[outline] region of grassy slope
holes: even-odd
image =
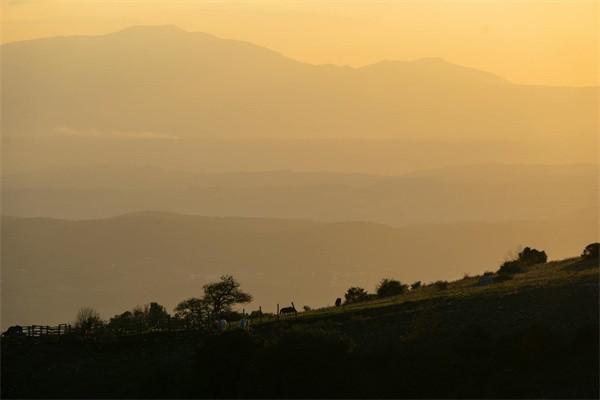
[[[264,322],[254,326],[254,336],[267,340],[279,337],[292,329],[318,329],[350,337],[356,346],[354,352],[368,367],[363,370],[352,370],[365,381],[356,385],[356,391],[344,395],[388,397],[487,396],[524,397],[588,397],[597,394],[597,350],[582,342],[587,348],[576,350],[582,328],[598,326],[598,263],[583,262],[579,258],[528,267],[527,273],[516,275],[512,280],[487,286],[477,286],[477,277],[451,282],[447,290],[442,291],[429,287],[396,297],[336,308],[328,308],[305,313],[297,319]],[[192,333],[179,332],[124,338],[105,343],[84,343],[3,345],[2,366],[2,397],[72,397],[185,396],[195,392],[188,388],[200,385],[201,378],[193,373],[199,345],[204,339]],[[565,343],[558,358],[565,371],[556,371],[557,366],[547,367],[558,374],[550,376],[543,365],[525,368],[532,380],[515,381],[508,363],[507,371],[490,372],[494,378],[471,382],[471,372],[460,375],[455,355],[447,355],[445,350],[454,348],[468,327],[474,324],[483,328],[497,343],[533,326],[542,326],[542,336],[527,343],[527,335],[521,335],[516,348],[512,343],[508,354],[517,350],[547,365],[548,348],[534,348],[539,341],[547,342],[548,331]],[[423,376],[442,381],[451,391],[421,384],[411,388],[411,379],[426,379],[417,375],[401,385],[389,387],[385,384],[400,379],[395,373],[404,374],[415,372],[393,362],[408,348],[421,348],[427,362]],[[312,385],[295,389],[283,388],[256,389],[253,393],[286,396],[330,396],[328,389]],[[216,389],[209,385],[209,395],[249,395],[242,389]],[[426,355],[427,348],[436,348],[440,355]],[[525,358],[516,360],[518,368],[532,360]],[[283,373],[287,377],[300,372],[293,370]],[[436,372],[437,368],[455,370],[451,372]],[[223,373],[232,372],[229,365]],[[500,383],[503,376],[508,382]]]
[[[299,314],[299,318],[292,323],[307,325],[333,321],[344,323],[355,320],[370,321],[374,330],[379,318],[410,319],[412,315],[425,312],[429,315],[435,312],[440,318],[445,314],[461,317],[452,324],[457,328],[468,323],[483,323],[493,326],[496,331],[509,331],[528,319],[532,322],[543,319],[546,324],[552,324],[555,329],[565,329],[586,320],[595,314],[597,319],[598,304],[591,302],[592,298],[598,298],[598,268],[595,262],[583,261],[579,258],[550,262],[546,264],[526,267],[526,272],[514,275],[512,279],[488,285],[478,285],[479,276],[468,277],[449,283],[447,290],[439,290],[432,284],[402,295],[336,307],[324,308]],[[272,320],[253,325],[258,331],[268,330],[280,324],[286,325],[293,322]],[[463,307],[474,307],[468,314]],[[585,302],[585,308],[578,308],[581,302]],[[557,318],[559,312],[564,312],[561,318]],[[565,303],[556,304],[559,298]]]

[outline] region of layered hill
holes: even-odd
[[[474,221],[488,222],[555,219],[592,221],[597,218],[598,195],[597,191],[598,171],[596,165],[566,165],[558,166],[485,164],[420,171],[397,176],[290,171],[275,171],[205,174],[131,165],[49,168],[18,174],[6,174],[3,178],[3,210],[6,215],[30,217],[34,216],[72,219],[101,218],[137,211],[157,210],[213,216],[304,218],[330,222],[360,220],[396,225]]]

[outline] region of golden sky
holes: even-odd
[[[276,50],[292,58],[312,63],[326,63],[359,66],[387,59],[407,60],[424,57],[441,57],[452,62],[489,71],[517,83],[560,85],[593,85],[599,82],[598,61],[600,40],[598,36],[599,2],[584,0],[543,1],[539,0],[476,0],[466,1],[444,0],[409,0],[399,1],[355,0],[258,0],[251,1],[206,0],[2,0],[2,43],[47,36],[108,33],[133,25],[173,24],[189,31],[203,31],[220,37],[244,40]]]

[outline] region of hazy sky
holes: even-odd
[[[312,63],[329,63],[359,66],[387,59],[405,60],[423,57],[442,57],[449,61],[494,72],[514,82],[559,85],[594,85],[599,81],[598,66],[598,29],[599,9],[597,1],[572,0],[554,1],[526,0],[483,0],[461,1],[445,0],[395,1],[357,0],[256,0],[252,1],[166,0],[0,0],[2,4],[2,43],[46,36],[107,33],[133,25],[148,24],[174,24],[190,31],[202,31],[226,38],[246,40],[279,51],[292,58]]]

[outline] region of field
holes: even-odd
[[[2,341],[2,397],[120,397],[419,397],[598,398],[598,261],[573,258],[533,266],[503,282],[481,285],[478,277],[468,277],[448,284],[447,289],[433,283],[399,296],[301,313],[295,318],[255,322],[249,332],[236,329],[214,335],[188,331],[147,333],[139,335],[82,340],[66,337],[57,342],[47,343],[31,338]]]

